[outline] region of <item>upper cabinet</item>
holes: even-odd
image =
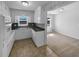
[[[43,15],[42,8],[40,5],[35,11],[34,21],[35,23],[39,23],[44,24],[45,22],[43,18],[42,20],[42,13]]]
[[[3,10],[2,9],[2,2],[0,2],[0,15],[1,15]]]
[[[5,22],[11,22],[10,12],[8,7],[6,3],[4,1],[0,1],[0,15],[3,15],[5,18]]]
[[[0,1],[0,14],[4,16],[10,16],[10,14],[9,9],[7,5],[4,1]]]

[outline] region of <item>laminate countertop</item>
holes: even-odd
[[[44,31],[45,29],[40,27],[34,26],[31,27],[27,26],[19,26],[19,28],[30,28],[37,32],[38,31]]]
[[[46,29],[39,27],[30,27],[35,31],[44,31]]]

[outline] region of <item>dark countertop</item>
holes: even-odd
[[[40,27],[32,27],[33,30],[38,31],[43,31],[46,30]]]
[[[13,30],[20,28],[31,28],[35,31],[44,31],[46,29],[39,27],[38,27],[36,23],[29,23],[28,26],[18,26],[18,23],[13,23],[12,27],[12,31]],[[17,26],[14,26],[15,25]]]
[[[35,26],[31,27],[27,26],[20,26],[17,28],[31,28],[35,31],[37,32],[38,31],[43,31],[46,30],[40,27]]]

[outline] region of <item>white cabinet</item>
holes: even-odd
[[[2,2],[0,2],[0,14],[2,14]]]
[[[41,7],[38,7],[35,11],[35,17],[34,22],[36,23],[40,23],[41,13]]]
[[[37,32],[32,29],[32,38],[34,42],[37,47],[40,47],[44,45],[44,31],[37,31]]]
[[[2,11],[2,15],[6,16],[10,16],[9,8],[8,8],[7,4],[3,1],[1,1],[1,5]]]
[[[15,40],[14,36],[15,34],[14,30],[9,36],[9,39],[7,36],[8,40],[6,41],[4,41],[3,45],[4,43],[3,50],[3,57],[8,57],[12,48],[13,44]]]
[[[5,20],[4,16],[0,15],[0,54],[1,58],[2,56],[6,57],[10,55],[9,54],[13,45],[14,41],[14,35],[15,33],[10,30],[11,31],[7,31],[5,24],[4,18]]]
[[[42,19],[43,15],[43,12],[41,11],[43,11],[40,5],[35,11],[34,22],[37,23],[45,23],[44,19]]]
[[[32,36],[32,34],[31,29],[26,27],[27,28],[19,28],[16,30],[15,31],[15,38],[16,40],[20,39],[31,38]]]
[[[5,56],[6,57],[9,56],[9,54],[11,50],[11,47],[12,47],[14,41],[14,34],[13,33],[12,34],[10,28],[8,28],[5,26],[6,24],[5,24],[5,20],[8,21],[4,18],[7,17],[8,20],[12,20],[10,18],[9,8],[7,6],[4,1],[0,1],[0,57]],[[10,31],[9,30],[10,30]],[[10,34],[10,35],[9,35]],[[8,35],[9,35],[9,36]]]
[[[3,46],[4,34],[4,17],[0,15],[0,58],[2,55]]]

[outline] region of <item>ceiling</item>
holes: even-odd
[[[30,5],[31,6],[23,6],[20,1],[8,1],[6,2],[8,6],[8,7],[14,9],[27,10],[35,10],[38,6],[42,6],[43,5],[52,3],[52,6],[49,5],[48,7],[51,7],[49,9],[53,7],[54,8],[58,7],[57,8],[60,6],[64,6],[68,4],[72,3],[72,1],[29,1]]]
[[[41,6],[49,2],[50,1],[29,1],[30,5],[31,6],[23,6],[20,1],[8,1],[6,2],[9,8],[17,9],[24,10],[34,10],[39,6]]]
[[[51,9],[47,11],[47,14],[58,14],[63,12],[64,10],[63,6],[65,6],[75,2],[78,2],[76,1],[56,1],[58,2],[53,2],[52,8],[53,7],[52,9],[48,8]]]

